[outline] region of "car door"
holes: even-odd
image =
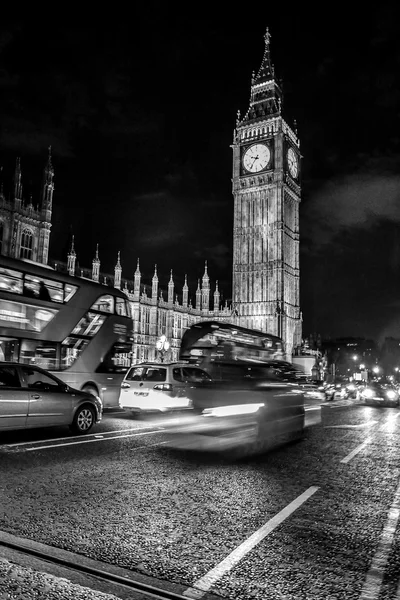
[[[22,387],[18,369],[16,365],[0,365],[0,430],[21,428],[25,427],[27,418],[29,402],[28,391]]]
[[[66,386],[49,374],[42,370],[35,367],[27,366],[21,366],[23,380],[28,392],[29,400],[29,405],[26,426],[30,428],[70,424],[72,420],[73,399],[71,395],[67,390]]]

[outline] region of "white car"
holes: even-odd
[[[167,412],[192,408],[192,402],[187,396],[187,391],[190,386],[199,382],[212,381],[210,376],[201,368],[182,363],[142,363],[131,367],[126,374],[122,383],[119,401],[120,408],[136,413],[147,412]]]

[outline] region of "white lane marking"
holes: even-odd
[[[321,407],[320,406],[316,407],[310,407],[312,406],[308,407],[306,405],[305,410],[305,411],[320,410],[321,410]]]
[[[81,439],[80,441],[49,445],[30,448],[27,448],[22,451],[26,452],[44,449],[55,448],[86,443],[91,443],[96,442],[105,441],[130,437],[136,437],[144,435],[149,435],[161,432],[157,430],[155,431],[146,432],[134,434],[128,434],[120,436],[111,437],[105,438],[96,438],[88,440],[86,439]]]
[[[219,580],[225,573],[229,571],[249,552],[270,533],[315,493],[320,488],[317,486],[312,486],[299,496],[258,530],[253,534],[244,542],[229,554],[226,558],[210,571],[183,592],[183,596],[196,600],[203,597],[207,593],[217,580]]]
[[[382,426],[380,430],[376,431],[370,436],[365,439],[365,441],[358,446],[344,458],[340,462],[344,464],[348,463],[355,456],[369,444],[379,432],[390,431],[393,426],[395,421],[400,415],[400,413],[396,413],[396,414],[388,419]]]
[[[340,461],[341,463],[345,464],[347,463],[362,450],[367,445],[372,441],[373,437],[371,436],[358,446],[344,458]]]
[[[8,444],[4,444],[0,445],[0,449],[2,448],[17,447],[31,444],[40,443],[60,441],[64,440],[79,439],[82,437],[78,435],[79,436],[75,436],[61,437],[56,438],[41,440],[35,440],[17,443]],[[123,433],[131,431],[137,431],[149,428],[148,427],[131,428],[123,430],[115,430],[107,432],[102,432],[101,435],[109,435],[119,433]],[[91,433],[93,434],[87,434],[87,436],[95,436],[100,434]],[[157,425],[153,427],[158,427]]]
[[[400,515],[400,483],[396,491],[392,504],[389,510],[387,520],[380,537],[377,549],[373,557],[371,565],[368,572],[358,600],[375,600],[379,596],[384,574],[390,551],[392,546],[397,525]]]
[[[377,421],[369,421],[364,423],[352,425],[340,425],[324,426],[324,430],[326,428],[349,429],[356,429],[370,427],[379,422]]]

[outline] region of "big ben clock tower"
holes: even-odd
[[[252,77],[250,105],[244,117],[238,116],[234,133],[233,152],[234,237],[233,250],[233,300],[237,323],[245,327],[261,330],[281,337],[284,341],[286,358],[291,361],[293,348],[301,344],[301,319],[299,289],[299,206],[301,198],[300,177],[300,143],[296,133],[282,116],[282,91],[274,76],[274,70],[270,57],[270,36],[268,28],[264,37],[265,43],[264,55],[258,73]]]

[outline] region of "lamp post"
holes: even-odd
[[[170,344],[167,339],[165,335],[162,335],[156,343],[156,347],[160,355],[160,358],[161,362],[164,362],[165,355],[169,349],[170,348]]]

